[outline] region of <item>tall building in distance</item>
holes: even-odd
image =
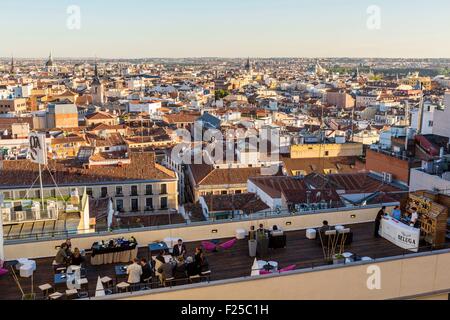
[[[251,62],[249,57],[248,57],[245,65],[245,69],[247,73],[251,73],[252,71],[252,67]]]
[[[10,74],[13,75],[15,74],[16,70],[15,71],[15,66],[14,57],[12,57],[11,60]]]
[[[53,57],[52,52],[50,52],[48,60],[45,65],[46,67],[46,71],[51,74],[56,73],[58,72],[58,68],[54,61],[53,62]]]
[[[97,105],[103,105],[105,102],[105,90],[98,73],[98,67],[96,62],[95,67],[95,73],[91,86],[92,95],[93,99],[93,103]]]

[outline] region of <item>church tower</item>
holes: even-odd
[[[57,73],[58,71],[58,69],[56,65],[53,60],[52,52],[50,52],[48,60],[46,63],[45,68],[46,66],[46,71],[49,73]]]
[[[252,69],[251,65],[250,58],[248,58],[245,66],[245,69],[247,73],[251,73]]]
[[[10,74],[13,75],[14,75],[16,70],[15,69],[14,57],[12,57],[11,60]]]
[[[102,106],[105,102],[105,99],[104,86],[101,81],[98,74],[98,70],[97,63],[95,63],[95,74],[93,80],[91,84],[91,92],[93,99],[93,104]]]

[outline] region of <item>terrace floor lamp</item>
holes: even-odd
[[[21,285],[18,277],[14,269],[14,266],[10,266],[12,276],[22,295],[22,300],[35,300],[36,296],[35,292],[34,291],[34,271],[31,265],[28,266],[32,268],[27,268],[27,270],[25,273],[21,272],[20,275],[22,277],[31,279],[31,293],[25,293]]]
[[[338,239],[336,230],[329,230],[325,232],[323,237],[322,232],[319,231],[319,235],[323,252],[325,261],[332,261],[335,254],[335,252],[337,245]]]

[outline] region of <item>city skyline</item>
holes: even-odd
[[[450,28],[445,22],[445,14],[450,7],[447,1],[436,0],[431,3],[401,0],[394,3],[385,0],[373,1],[336,1],[324,0],[311,2],[286,0],[278,1],[229,1],[225,3],[210,3],[206,1],[186,2],[175,0],[164,3],[153,1],[132,1],[127,3],[103,5],[105,1],[61,1],[57,5],[48,0],[37,3],[25,0],[19,11],[14,1],[5,1],[2,9],[7,17],[0,22],[0,28],[7,31],[14,24],[14,34],[0,52],[1,57],[45,59],[51,49],[55,58],[76,58],[97,57],[104,59],[187,58],[215,57],[228,58],[252,57],[257,58],[325,58],[329,57],[344,58],[450,58],[450,46],[443,41]],[[79,29],[69,29],[68,22],[75,12],[66,10],[74,4],[80,9]],[[370,9],[373,5],[379,8],[379,26],[371,29],[368,25],[377,13]]]

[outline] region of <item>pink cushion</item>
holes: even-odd
[[[273,274],[269,271],[263,270],[260,270],[260,275],[266,275]]]
[[[289,266],[278,271],[281,273],[295,270],[296,266],[297,265],[293,265]]]
[[[2,269],[4,268],[0,269],[0,276],[6,275],[8,272],[8,270],[6,269]]]
[[[214,243],[207,241],[202,241],[202,243],[201,243],[204,249],[208,251],[214,251],[216,249],[216,245]]]
[[[229,249],[231,248],[235,245],[237,241],[236,239],[232,239],[232,240],[226,242],[220,245],[221,248],[227,250],[225,249]]]

